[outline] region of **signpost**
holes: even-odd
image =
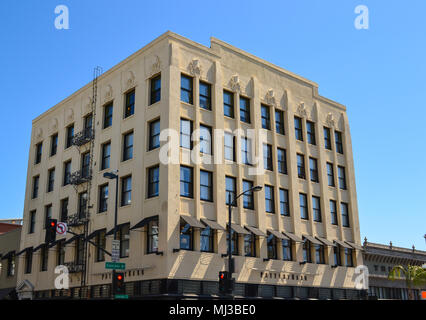
[[[128,295],[116,294],[115,297],[117,299],[128,299]]]
[[[58,222],[56,228],[56,233],[59,235],[66,235],[67,231],[68,227],[67,229],[67,223],[62,222]]]
[[[124,270],[125,268],[125,263],[115,262],[106,262],[105,264],[105,268],[108,269],[113,269]]]
[[[120,240],[112,240],[112,244],[111,259],[112,262],[119,262],[120,250]]]

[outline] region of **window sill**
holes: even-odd
[[[157,105],[161,103],[161,99],[153,103],[150,103],[149,101],[148,108],[155,107]]]
[[[186,106],[193,107],[195,107],[194,104],[193,104],[180,100],[180,103]]]
[[[125,164],[133,160],[133,156],[132,158],[125,160],[123,160],[119,163],[121,164]]]
[[[134,113],[126,117],[127,116],[123,116],[123,119],[122,120],[124,121],[135,117],[135,111]]]
[[[159,193],[158,195],[147,197],[146,197],[144,202],[148,202],[150,200],[158,199],[159,197]]]
[[[131,204],[120,205],[119,209],[120,208],[121,209],[125,209],[129,207],[131,207],[132,204],[130,203]]]

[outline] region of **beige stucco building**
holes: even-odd
[[[22,267],[19,271],[19,281],[26,280],[33,284],[36,298],[59,296],[108,297],[112,271],[104,268],[110,257],[99,252],[92,244],[67,236],[57,236],[57,241],[46,251],[43,246],[45,234],[43,228],[46,215],[75,224],[70,230],[78,234],[84,234],[110,252],[114,220],[115,182],[102,177],[104,173],[118,170],[119,181],[118,200],[119,237],[121,241],[121,262],[126,263],[125,278],[128,297],[200,295],[215,297],[218,293],[218,271],[226,270],[227,234],[226,194],[240,194],[251,186],[263,186],[262,191],[239,197],[233,211],[236,284],[234,294],[240,296],[319,298],[356,298],[360,294],[355,288],[355,267],[362,263],[355,179],[350,130],[345,106],[318,95],[317,84],[214,38],[209,48],[168,31],[96,79],[96,107],[93,111],[93,83],[88,84],[35,119],[33,123],[29,156],[21,250]],[[197,129],[201,129],[203,156],[214,160],[211,164],[191,162],[190,154],[199,142],[189,142],[188,136]],[[54,291],[55,267],[64,263],[70,267],[70,290]],[[178,160],[167,165],[159,159],[167,145]],[[262,174],[251,174],[256,165],[255,158],[249,159],[249,150],[260,159],[260,168],[268,167]],[[174,130],[178,136],[161,142],[159,134],[166,129]],[[223,140],[214,134],[219,129],[237,134]],[[250,128],[256,132],[248,142],[242,138]],[[86,289],[79,291],[83,283]]]

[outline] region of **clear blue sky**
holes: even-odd
[[[425,250],[426,216],[426,129],[426,0],[396,1],[349,0],[255,1],[131,1],[9,0],[0,2],[0,96],[2,116],[0,130],[2,181],[0,185],[0,218],[21,217],[23,210],[31,120],[90,81],[94,67],[98,65],[107,70],[169,29],[208,47],[210,35],[318,83],[320,94],[346,105],[351,127],[356,176],[361,234],[373,242],[388,243],[391,239],[395,246],[415,247]],[[54,29],[55,7],[61,3],[69,7],[70,30]],[[369,9],[369,30],[357,30],[354,26],[355,6],[365,4]]]

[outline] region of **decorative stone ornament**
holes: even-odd
[[[306,107],[305,106],[304,102],[301,102],[298,107],[297,110],[297,114],[301,117],[306,117],[307,115]]]
[[[239,92],[241,91],[241,87],[240,80],[238,75],[233,75],[230,80],[230,85],[231,89],[235,92]]]
[[[190,73],[194,76],[200,77],[201,75],[202,67],[201,69],[200,61],[197,59],[193,59],[190,63],[188,67]]]
[[[135,76],[133,72],[129,70],[127,73],[127,78],[125,82],[124,88],[125,90],[123,91],[126,91],[136,86]]]
[[[37,140],[41,140],[43,137],[43,132],[42,128],[38,128],[36,131],[36,138]]]
[[[57,118],[54,118],[50,120],[49,128],[51,133],[56,132],[58,128],[58,122]]]
[[[267,104],[271,105],[275,105],[276,103],[275,96],[274,98],[274,93],[273,89],[269,89],[266,94],[265,99],[267,103]]]
[[[109,83],[106,87],[106,91],[104,95],[104,103],[105,103],[113,99],[113,90],[111,85]]]
[[[326,124],[330,127],[334,127],[335,123],[334,117],[332,113],[328,113],[326,117]]]
[[[69,108],[69,110],[68,108],[65,115],[66,119],[66,123],[67,121],[68,123],[73,121],[74,119],[74,113],[73,109]]]
[[[92,97],[87,97],[86,102],[84,106],[84,107],[83,111],[84,110],[83,114],[86,114],[91,112],[92,111],[92,107],[93,101]]]
[[[154,75],[160,72],[161,68],[161,64],[160,60],[158,56],[155,56],[155,61],[152,66],[151,69],[151,75]]]

